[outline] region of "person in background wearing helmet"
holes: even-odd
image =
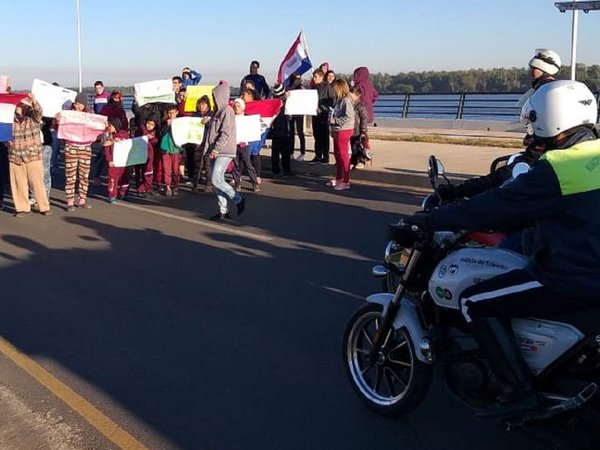
[[[536,90],[545,84],[556,80],[555,76],[559,71],[561,67],[561,60],[558,54],[552,50],[546,49],[538,49],[533,57],[529,62],[530,72],[533,80],[532,85],[533,89]]]
[[[511,271],[477,284],[465,290],[460,297],[461,311],[483,351],[487,354],[496,376],[507,388],[500,404],[490,411],[478,413],[479,417],[505,417],[539,408],[539,400],[532,386],[531,373],[521,354],[510,324],[510,318],[532,316],[550,319],[563,312],[600,306],[600,213],[600,139],[595,127],[598,109],[595,97],[584,84],[573,81],[557,81],[540,86],[522,108],[522,117],[536,138],[543,141],[547,150],[529,171],[503,187],[492,189],[464,202],[445,205],[429,213],[418,213],[403,220],[428,232],[436,230],[469,230],[513,228],[519,224],[535,224],[531,234],[532,252],[525,269]],[[398,239],[407,242],[415,237],[410,227],[398,229]]]

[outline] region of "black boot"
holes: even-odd
[[[513,417],[522,413],[538,409],[540,405],[538,397],[532,385],[531,372],[525,361],[517,344],[510,321],[493,318],[484,318],[473,321],[470,325],[474,336],[490,361],[493,371],[506,388],[506,393],[499,399],[499,403],[492,409],[476,413],[476,417],[483,418],[506,418]]]

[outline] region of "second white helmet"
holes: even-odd
[[[586,85],[580,82],[567,80],[561,80],[548,83],[540,87],[527,101],[521,109],[521,120],[525,125],[528,132],[542,138],[548,138],[556,136],[562,132],[581,125],[596,123],[598,114],[598,105],[595,97]]]
[[[559,56],[555,51],[548,49],[537,49],[535,54],[529,62],[529,66],[532,68],[536,68],[550,75],[554,75],[558,73],[561,67],[561,60]]]

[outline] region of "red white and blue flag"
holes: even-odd
[[[15,111],[16,107],[21,101],[27,97],[27,95],[19,94],[0,94],[0,142],[9,141],[13,139],[13,126],[15,115]]]
[[[302,75],[313,67],[309,58],[308,48],[303,30],[301,31],[296,39],[293,43],[280,65],[278,73],[277,82],[283,84],[286,88],[290,85],[294,74]]]

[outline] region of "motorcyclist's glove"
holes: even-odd
[[[411,216],[407,216],[403,219],[403,223],[407,225],[416,226],[419,231],[428,233],[433,231],[432,226],[432,221],[431,214],[423,211],[420,211]]]
[[[457,198],[457,195],[456,190],[454,186],[450,184],[441,184],[437,186],[437,192],[442,201],[449,201]]]

